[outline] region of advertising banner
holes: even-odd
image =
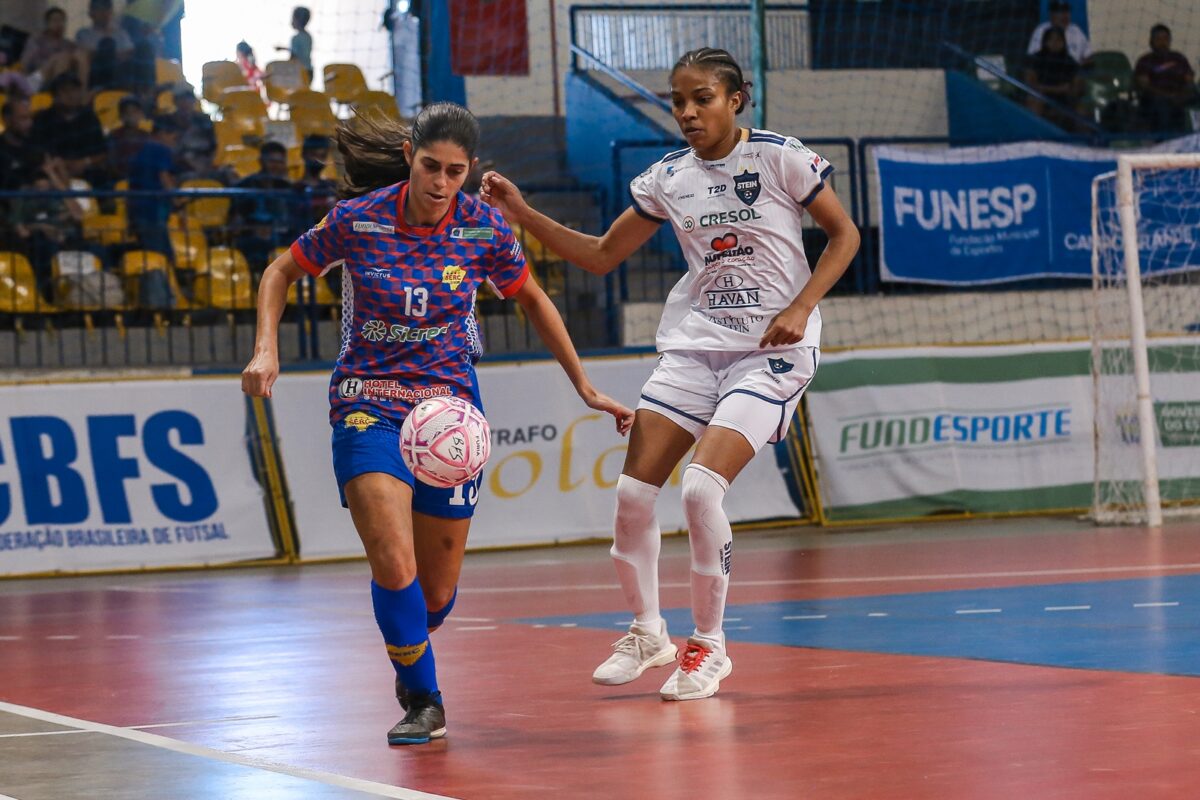
[[[826,517],[833,521],[903,518],[949,512],[995,513],[1086,508],[1091,504],[1094,473],[1094,403],[1089,343],[1037,345],[869,350],[825,355],[807,399],[821,496]],[[1195,435],[1200,367],[1194,355],[1196,345],[1176,346],[1164,342],[1151,350],[1155,405],[1162,429],[1159,468],[1164,481],[1195,479],[1200,465],[1200,436]],[[1135,399],[1130,380],[1115,377],[1103,407],[1112,418],[1099,428],[1116,432],[1107,445],[1129,473],[1112,477],[1138,479],[1140,459],[1136,431],[1130,432],[1130,420],[1135,419]]]
[[[247,409],[237,378],[20,385],[0,387],[0,575],[225,563],[275,556],[261,488],[257,484],[246,439]]]
[[[482,366],[479,371],[484,406],[492,431],[492,453],[478,497],[466,498],[477,503],[468,548],[561,542],[611,536],[615,486],[628,442],[617,435],[611,418],[584,407],[557,364],[550,360]],[[348,511],[341,508],[331,465],[326,374],[284,374],[277,383],[272,401],[283,463],[290,490],[302,557],[313,558],[362,554]],[[733,522],[800,516],[771,447],[763,450],[732,486],[724,504]],[[633,407],[655,363],[655,356],[588,360],[588,374],[599,389]],[[680,478],[678,470],[659,497],[657,510],[663,531],[685,529],[681,505]]]
[[[1009,145],[931,150],[880,146],[875,152],[880,179],[877,207],[881,244],[881,267],[883,280],[952,285],[986,284],[1045,277],[1091,278],[1091,237],[1092,179],[1117,168],[1114,151],[1043,143],[1021,143]],[[1139,197],[1139,245],[1145,272],[1175,271],[1199,268],[1200,212],[1187,198],[1196,191],[1195,179],[1166,182]],[[1121,246],[1115,212],[1101,230],[1108,248]]]

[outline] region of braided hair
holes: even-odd
[[[729,96],[737,96],[740,101],[734,113],[739,113],[748,105],[754,105],[749,90],[753,84],[744,80],[742,69],[730,53],[722,49],[704,47],[689,51],[683,54],[673,67],[671,73],[672,79],[677,71],[683,68],[694,67],[712,73],[725,87]]]

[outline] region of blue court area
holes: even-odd
[[[953,657],[1074,668],[1200,676],[1200,574],[1156,578],[857,597],[732,606],[726,612],[726,634],[729,641],[908,655]],[[629,623],[628,615],[597,614],[525,620],[536,625],[572,625],[609,629],[619,634]],[[670,632],[677,637],[687,635],[693,629],[689,608],[665,610]]]

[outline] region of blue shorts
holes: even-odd
[[[384,416],[360,411],[350,414],[334,425],[332,436],[333,466],[343,507],[348,507],[344,490],[346,483],[361,474],[372,472],[385,473],[405,482],[413,488],[413,511],[443,518],[459,519],[473,517],[483,477],[482,473],[474,480],[464,485],[447,489],[437,488],[416,480],[401,456],[399,440],[400,434],[399,425]]]

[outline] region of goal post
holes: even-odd
[[[1160,452],[1165,445],[1174,448],[1171,475],[1175,489],[1169,494],[1172,505],[1188,510],[1200,497],[1200,385],[1194,354],[1200,343],[1200,154],[1162,154],[1119,155],[1115,172],[1097,176],[1092,185],[1092,254],[1093,278],[1092,341],[1095,447],[1095,469],[1092,516],[1099,522],[1133,522],[1160,528],[1163,516]],[[1151,341],[1167,355],[1154,359],[1156,367],[1187,379],[1174,381],[1157,406],[1152,377]],[[1138,458],[1131,458],[1130,445],[1138,446]],[[1159,429],[1164,418],[1171,426],[1170,432]]]

